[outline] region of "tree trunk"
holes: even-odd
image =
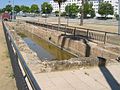
[[[83,13],[84,5],[84,0],[82,0],[82,4],[81,8],[82,6],[81,11],[82,9],[81,14],[80,25],[84,25],[83,24],[84,12]]]
[[[60,23],[61,13],[61,3],[57,3],[59,4],[59,13],[58,24],[58,29],[60,27],[61,21]]]

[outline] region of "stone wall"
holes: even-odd
[[[69,51],[78,55],[79,56],[84,56],[88,57],[90,56],[99,57],[97,56],[103,57],[107,59],[116,59],[118,56],[119,58],[120,47],[118,47],[114,46],[114,49],[107,48],[110,47],[106,45],[106,47],[103,47],[98,44],[91,42],[82,37],[75,37],[69,34],[65,35],[65,33],[63,32],[53,30],[44,28],[43,27],[39,27],[29,24],[25,25],[27,24],[25,23],[21,25],[24,26],[22,27],[21,26],[18,28],[22,28],[21,30],[23,30],[23,27],[24,27],[24,30],[28,30],[29,32],[33,33],[42,38],[48,41],[50,41],[54,43],[55,45],[59,45],[62,48],[64,48]],[[48,39],[51,38],[51,40]],[[115,49],[116,47],[117,49],[117,50]],[[117,51],[118,49],[119,51]]]
[[[38,58],[36,53],[30,49],[27,45],[22,39],[21,37],[17,35],[15,31],[12,30],[11,32],[13,37],[14,37],[15,42],[17,45],[24,59],[28,66],[29,66],[30,70],[32,70],[33,74],[36,73],[48,72],[55,71],[67,70],[74,69],[84,68],[82,67],[86,68],[90,67],[97,66],[99,65],[99,61],[98,58],[90,57],[84,57],[76,58],[72,58],[68,60],[60,60],[62,61],[58,60],[51,61],[47,60],[49,61],[45,60],[41,60]]]

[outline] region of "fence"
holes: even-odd
[[[48,28],[54,30],[61,31],[66,33],[73,34],[75,36],[81,36],[85,37],[90,40],[95,40],[103,42],[104,44],[108,43],[118,45],[120,45],[120,34],[116,33],[102,31],[90,29],[85,28],[75,27],[63,25],[59,27],[57,26],[59,25],[48,24],[44,24],[31,21],[26,21],[26,23],[28,23],[43,27]]]
[[[15,43],[14,42],[13,37],[12,37],[10,32],[9,31],[9,30],[4,22],[2,22],[3,26],[3,28],[5,35],[6,40],[9,52],[11,60],[11,63],[13,68],[14,76],[15,74],[16,83],[18,90],[31,90],[29,89],[36,90],[41,90],[33,75],[27,65],[25,61],[17,47]]]

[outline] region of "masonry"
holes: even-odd
[[[24,30],[28,30],[29,32],[33,33],[42,38],[50,42],[51,42],[56,45],[59,46],[63,49],[65,49],[73,53],[74,53],[79,56],[92,57],[90,56],[99,57],[103,57],[109,60],[112,59],[116,59],[118,56],[119,58],[120,48],[119,46],[117,46],[109,44],[107,44],[95,43],[91,41],[86,39],[86,38],[78,36],[80,37],[78,37],[71,34],[66,33],[59,31],[52,30],[47,28],[39,27],[26,23],[22,23],[19,25],[17,25],[21,27],[15,27],[18,28],[23,28],[21,29],[22,31],[24,27]]]

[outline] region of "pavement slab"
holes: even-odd
[[[116,64],[109,65],[105,67],[95,67],[87,69],[84,69],[82,68],[78,70],[61,71],[57,72],[40,73],[34,74],[36,79],[40,86],[42,90],[90,90],[88,89],[93,90],[120,90],[120,63]]]

